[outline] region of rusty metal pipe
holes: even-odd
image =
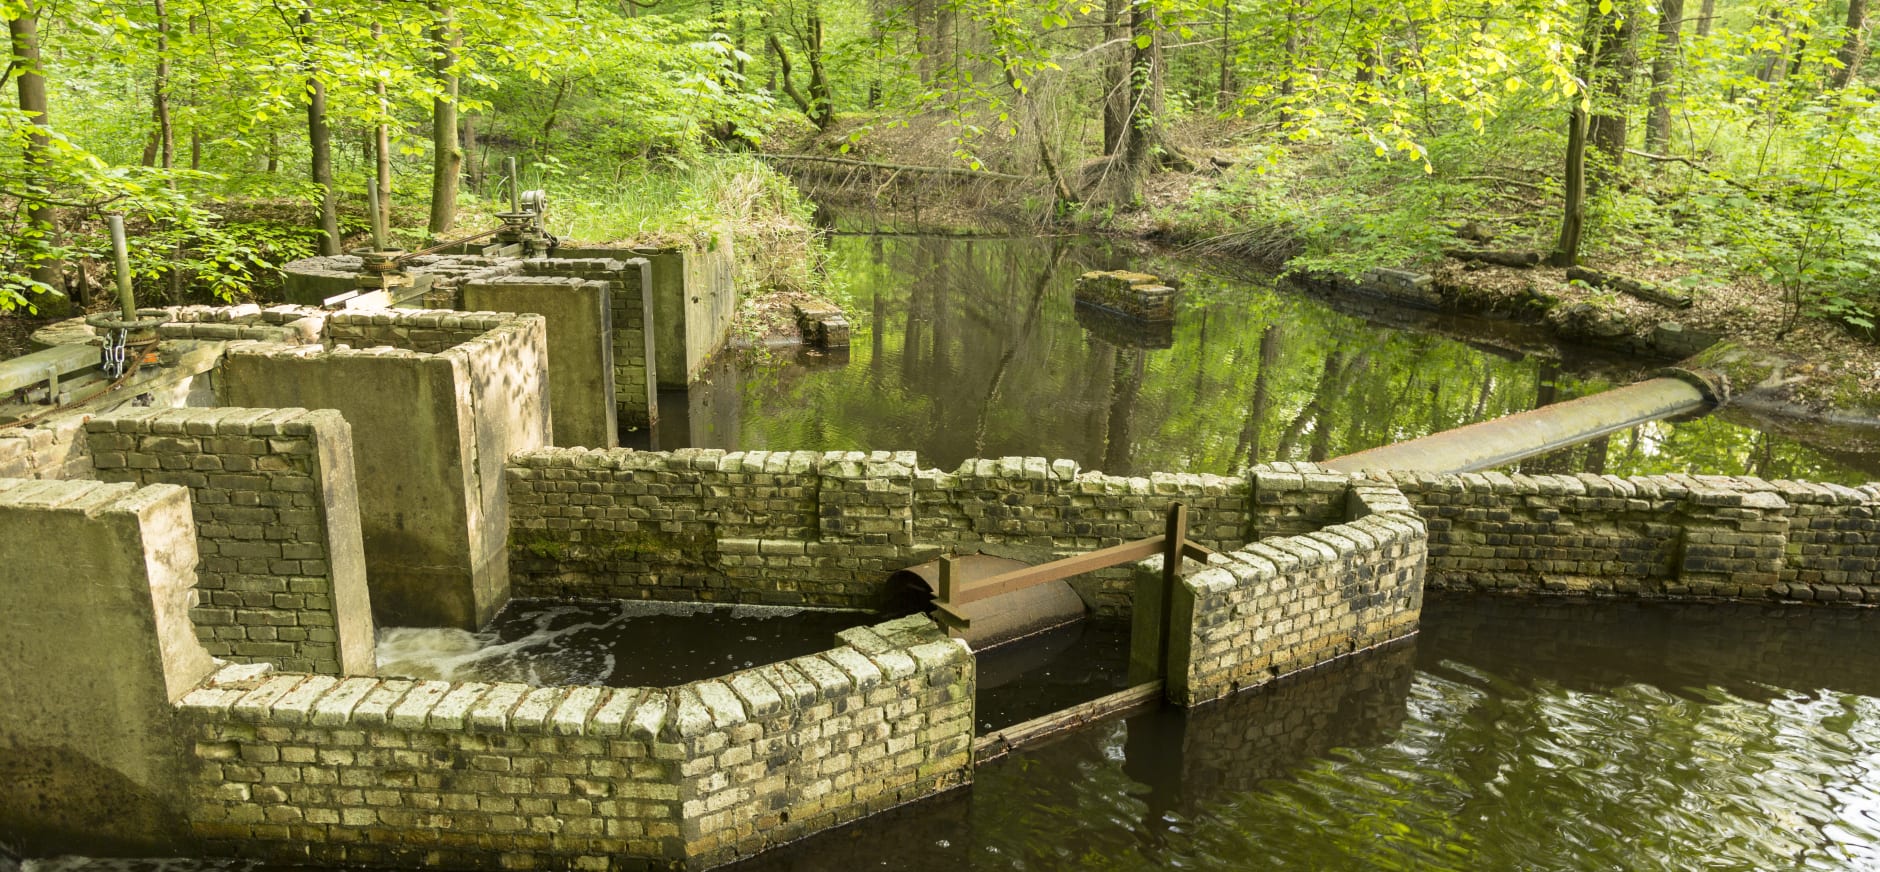
[[[1649,422],[1708,410],[1718,401],[1715,393],[1697,387],[1704,379],[1700,373],[1695,377],[1659,377],[1616,389],[1333,459],[1321,465],[1334,471],[1393,470],[1456,473],[1489,469],[1575,445]]]

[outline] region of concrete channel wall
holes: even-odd
[[[522,276],[569,279],[606,284],[607,320],[590,328],[577,322],[574,342],[585,343],[597,335],[606,347],[612,370],[610,386],[583,397],[611,398],[615,408],[616,430],[609,431],[610,439],[584,441],[557,433],[559,446],[612,447],[617,427],[644,428],[652,425],[657,417],[658,366],[649,325],[653,323],[652,297],[645,290],[651,284],[652,266],[646,258],[603,258],[564,258],[524,261],[518,266]],[[551,357],[559,341],[554,337],[556,316],[550,315]],[[466,302],[472,297],[472,285],[465,285]],[[551,360],[551,376],[556,371]]]
[[[1509,475],[1493,472],[1477,474],[1368,473],[1372,480],[1398,486],[1429,526],[1429,583],[1435,588],[1572,593],[1607,593],[1657,597],[1711,597],[1880,603],[1880,485],[1851,488],[1837,485],[1713,476],[1666,475],[1629,478],[1592,475]]]
[[[504,460],[513,453],[543,447],[552,437],[548,403],[545,322],[540,315],[398,311],[335,314],[325,318],[326,335],[334,342],[349,340],[368,347],[235,343],[226,352],[216,390],[221,404],[234,407],[335,409],[352,425],[364,543],[375,615],[379,625],[478,628],[509,598],[505,544],[508,504],[502,489]]]
[[[350,428],[337,411],[218,409],[134,409],[92,419],[86,426],[98,479],[144,485],[170,482],[189,489],[197,537],[197,605],[189,612],[199,638],[210,655],[239,663],[266,662],[291,671],[364,675],[374,673],[374,638],[361,537]]]
[[[511,581],[518,596],[572,596],[864,607],[880,606],[887,573],[952,552],[984,551],[1039,561],[1162,533],[1171,500],[1190,505],[1191,538],[1214,547],[1234,547],[1247,540],[1249,486],[1245,479],[1183,474],[1125,478],[1079,471],[1074,463],[1033,458],[967,461],[955,473],[921,468],[912,452],[736,452],[685,450],[666,452],[555,450],[520,453],[509,463]],[[1101,613],[1127,614],[1133,575],[1126,567],[1078,581],[1080,594]]]

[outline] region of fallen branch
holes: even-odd
[[[1492,175],[1471,175],[1454,177],[1451,181],[1466,182],[1490,182],[1517,186],[1544,193],[1551,193],[1547,187],[1541,184],[1515,179]]]
[[[1032,181],[1033,177],[1022,175],[964,168],[903,165],[809,155],[770,154],[761,153],[757,156],[765,159],[820,163],[885,171],[956,176],[971,178],[1019,181]]]
[[[1768,192],[1738,181],[1702,165],[1685,156],[1675,155],[1659,155],[1627,147],[1626,153],[1655,162],[1667,162],[1680,163],[1704,173],[1709,176],[1748,193],[1764,198],[1769,196]]]
[[[1592,286],[1620,292],[1648,302],[1675,309],[1685,309],[1693,306],[1693,300],[1689,294],[1667,289],[1652,283],[1644,282],[1586,267],[1575,266],[1568,269],[1566,275],[1569,280],[1577,280]]]
[[[1447,249],[1442,253],[1447,257],[1457,260],[1479,262],[1517,268],[1528,268],[1538,265],[1543,257],[1539,253],[1530,251],[1481,250],[1463,249]]]

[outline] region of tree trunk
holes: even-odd
[[[814,109],[810,119],[820,130],[826,130],[833,123],[833,96],[824,63],[824,27],[818,0],[810,0],[806,14],[806,55],[810,70],[809,99]]]
[[[1232,0],[1221,0],[1221,48],[1218,65],[1218,81],[1216,99],[1216,110],[1223,113],[1236,102],[1232,90],[1233,42],[1231,36],[1231,26]]]
[[[1104,43],[1103,79],[1106,90],[1102,104],[1103,118],[1103,155],[1116,155],[1124,142],[1129,113],[1129,50],[1122,45],[1126,32],[1122,25],[1122,18],[1128,0],[1106,0],[1104,22],[1102,32]]]
[[[460,80],[454,69],[462,35],[454,25],[452,6],[441,1],[433,7],[437,24],[434,30],[434,69],[440,88],[440,95],[434,99],[433,126],[434,159],[430,211],[427,230],[433,237],[451,230],[456,217],[458,190],[464,155],[458,137],[457,101],[459,96]]]
[[[164,0],[152,0],[156,22],[156,68],[153,86],[153,115],[158,127],[158,166],[166,170],[174,168],[175,140],[170,110],[169,82],[171,71],[169,52],[169,18]]]
[[[1699,17],[1696,29],[1696,35],[1700,38],[1707,38],[1712,33],[1715,14],[1715,8],[1716,0],[1702,0]]]
[[[373,142],[376,168],[375,177],[377,208],[377,225],[373,228],[376,240],[386,240],[385,245],[390,246],[392,175],[389,136],[389,120],[390,108],[386,82],[381,78],[374,83],[379,112],[378,122],[375,126]],[[375,21],[371,27],[374,45],[383,45],[382,25]]]
[[[25,207],[28,239],[18,240],[31,279],[48,289],[30,296],[29,303],[42,314],[57,315],[70,314],[70,301],[64,297],[62,261],[49,250],[58,246],[59,237],[54,206],[46,200],[40,181],[48,175],[44,168],[50,161],[49,119],[47,89],[41,66],[37,30],[37,8],[30,2],[24,5],[18,17],[9,20],[13,60],[19,67],[17,83],[20,109],[31,117],[34,130],[28,137],[25,153],[28,183]]]
[[[475,119],[474,115],[462,116],[461,150],[464,157],[464,169],[472,188],[480,189],[483,178],[483,161],[479,155]]]
[[[338,221],[337,200],[332,178],[331,133],[328,123],[325,88],[312,48],[313,32],[312,9],[302,8],[299,18],[300,32],[297,36],[306,54],[305,68],[308,81],[307,115],[311,155],[310,164],[310,180],[321,190],[320,223],[323,236],[319,249],[322,255],[336,255],[340,253],[341,235]]]
[[[1669,142],[1671,127],[1671,114],[1670,101],[1674,83],[1680,67],[1684,0],[1661,0],[1657,51],[1652,68],[1652,87],[1650,95],[1645,142],[1646,151],[1663,154]]]
[[[1588,114],[1583,100],[1575,100],[1571,111],[1565,167],[1564,191],[1565,199],[1564,213],[1558,242],[1549,260],[1550,265],[1558,267],[1570,267],[1578,264],[1585,213],[1586,150],[1588,137]]]
[[[1591,11],[1597,15],[1598,27],[1593,49],[1589,54],[1591,65],[1587,79],[1594,104],[1587,138],[1602,157],[1592,178],[1593,189],[1615,177],[1622,165],[1628,139],[1632,84],[1637,63],[1636,41],[1638,5],[1635,1],[1613,4],[1611,14],[1597,14],[1599,0],[1593,0]]]
[[[1832,73],[1831,85],[1837,89],[1845,88],[1857,78],[1858,71],[1866,59],[1869,24],[1867,17],[1867,0],[1850,0],[1846,20],[1846,34],[1836,56],[1841,66]]]

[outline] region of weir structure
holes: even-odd
[[[404,680],[373,675],[373,629],[390,625],[476,628],[513,595],[879,608],[891,597],[890,575],[942,558],[1119,564],[1061,579],[1083,611],[1132,624],[1138,690],[1077,714],[1085,718],[1155,699],[1196,707],[1414,634],[1426,588],[1454,587],[1880,603],[1880,489],[1722,478],[1345,472],[1307,464],[1266,463],[1242,475],[1113,476],[1040,457],[973,459],[950,471],[928,468],[912,452],[653,452],[567,444],[564,427],[597,425],[621,393],[600,387],[623,351],[615,290],[637,283],[645,332],[665,329],[646,269],[607,255],[440,264],[423,291],[434,302],[482,293],[508,311],[307,306],[140,309],[160,340],[136,378],[91,404],[0,431],[0,765],[0,838],[33,853],[201,854],[288,862],[464,868],[703,869],[971,782],[974,764],[1063,722],[1062,718],[975,738],[973,648],[923,613],[840,632],[825,651],[675,686],[614,688]],[[45,361],[79,356],[60,351],[0,370],[0,383],[35,396]],[[89,348],[95,331],[73,322],[43,338]],[[628,338],[654,383],[665,359]],[[938,584],[945,604],[971,589]]]

